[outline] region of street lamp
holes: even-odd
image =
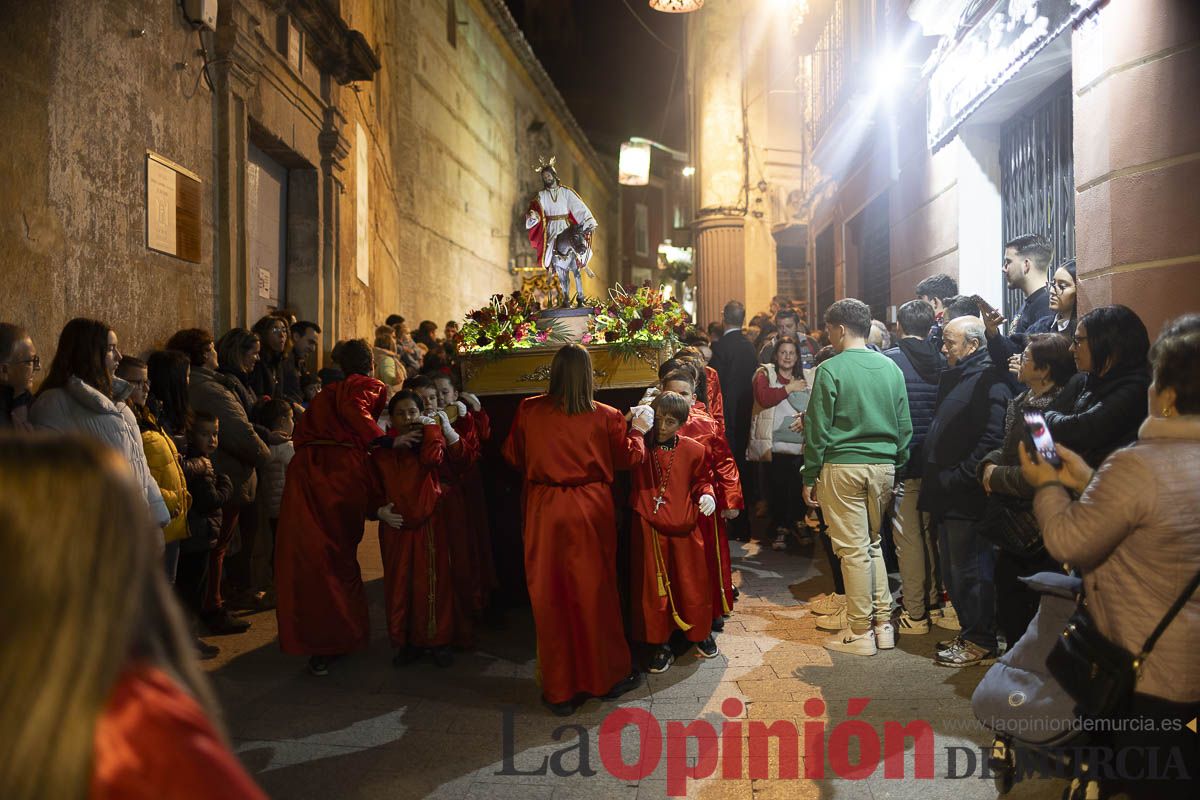
[[[623,185],[643,186],[648,184],[651,158],[651,147],[657,148],[669,154],[676,160],[688,164],[688,154],[657,142],[639,137],[632,137],[621,145],[619,160],[619,183]],[[689,175],[687,171],[691,167],[684,167],[684,174]]]

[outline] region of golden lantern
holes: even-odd
[[[651,9],[666,13],[686,13],[698,10],[703,6],[705,0],[649,0],[648,4]]]

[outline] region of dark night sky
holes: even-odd
[[[661,39],[680,52],[673,93],[671,87],[677,56],[657,41],[635,20],[622,0],[505,0],[519,26],[597,151],[615,157],[621,142],[635,135],[655,140],[681,150],[686,149],[685,90],[683,47],[684,16],[652,11],[645,0],[628,0],[628,5]]]

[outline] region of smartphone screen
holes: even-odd
[[[1061,466],[1062,462],[1056,451],[1055,445],[1043,415],[1040,411],[1025,411],[1024,418],[1026,429],[1037,456],[1053,466],[1057,467]]]

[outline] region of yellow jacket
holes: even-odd
[[[164,537],[167,543],[188,537],[187,514],[191,504],[191,495],[187,492],[185,478],[180,463],[177,450],[172,440],[163,433],[153,430],[142,430],[143,447],[151,474],[158,485],[171,519],[164,529]]]

